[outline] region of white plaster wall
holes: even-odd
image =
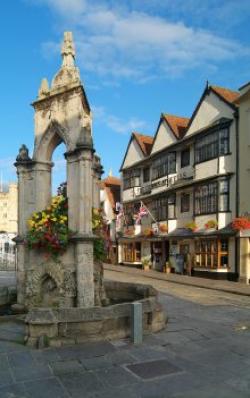
[[[201,179],[213,176],[216,176],[218,173],[218,160],[216,157],[215,159],[209,160],[195,165],[195,179]]]
[[[133,139],[130,144],[123,166],[123,168],[129,167],[135,163],[143,159],[144,157],[144,156],[138,144],[135,139]]]
[[[122,201],[124,202],[128,201],[132,199],[134,199],[134,190],[135,189],[132,188],[128,189],[122,192]]]
[[[183,228],[185,227],[187,223],[191,222],[193,218],[193,196],[192,189],[188,189],[190,190],[180,191],[176,194],[176,211],[177,227],[179,228]],[[182,193],[190,194],[190,207],[189,212],[181,212],[181,197]]]
[[[198,229],[203,229],[205,228],[205,224],[210,220],[217,220],[217,214],[215,213],[211,214],[198,216],[195,216],[195,222],[197,225]]]
[[[228,213],[218,213],[218,229],[220,229],[226,227],[232,220],[232,216],[231,212],[226,212]]]
[[[156,137],[151,153],[154,153],[163,149],[176,142],[177,140],[165,121],[163,120],[160,125],[157,133]]]
[[[205,97],[187,132],[186,137],[190,135],[212,123],[222,117],[233,118],[233,109],[228,106],[225,102],[221,100],[212,92],[209,92],[211,93]]]
[[[174,231],[177,227],[177,221],[176,219],[174,220],[168,220],[168,232],[170,232]]]

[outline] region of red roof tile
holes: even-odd
[[[108,177],[102,180],[100,186],[101,184],[101,188],[105,190],[106,193],[113,210],[115,210],[116,204],[116,202],[120,202],[120,191],[121,181],[119,178],[111,176],[108,176]]]
[[[102,184],[103,183],[106,185],[121,185],[121,180],[118,178],[113,176],[109,176],[102,180]]]
[[[217,86],[212,86],[214,85],[210,86],[212,89],[214,91],[225,100],[230,103],[233,103],[240,95],[240,93],[236,91],[233,91],[229,89]]]
[[[174,133],[176,137],[176,138],[181,139],[185,134],[186,130],[189,120],[189,118],[176,116],[174,115],[167,114],[163,114],[163,116],[166,121]]]
[[[135,132],[133,132],[133,136],[134,136],[142,151],[145,156],[146,156],[150,154],[153,142],[153,137],[145,135]]]

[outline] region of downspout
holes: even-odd
[[[239,217],[239,213],[240,211],[239,207],[240,203],[239,204],[240,198],[239,193],[239,111],[237,108],[234,113],[235,120],[236,126],[236,217]],[[238,279],[240,277],[239,272],[238,262],[239,260],[239,242],[240,244],[239,238],[235,237],[235,274],[238,275]]]

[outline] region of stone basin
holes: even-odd
[[[27,344],[34,347],[49,346],[58,346],[75,344],[90,341],[108,340],[126,338],[131,336],[132,302],[140,302],[142,305],[143,333],[145,334],[159,331],[165,327],[167,318],[158,300],[158,293],[153,287],[146,285],[109,281],[105,281],[105,288],[108,299],[113,304],[103,307],[98,306],[89,308],[81,308],[77,307],[65,308],[42,308],[38,307],[30,310],[25,319],[26,327],[26,340]]]

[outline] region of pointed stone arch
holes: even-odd
[[[72,148],[72,144],[70,139],[68,130],[56,121],[57,120],[52,120],[43,134],[39,142],[35,147],[34,154],[34,160],[36,161],[51,162],[52,155],[57,146],[63,142],[65,145],[68,152]]]

